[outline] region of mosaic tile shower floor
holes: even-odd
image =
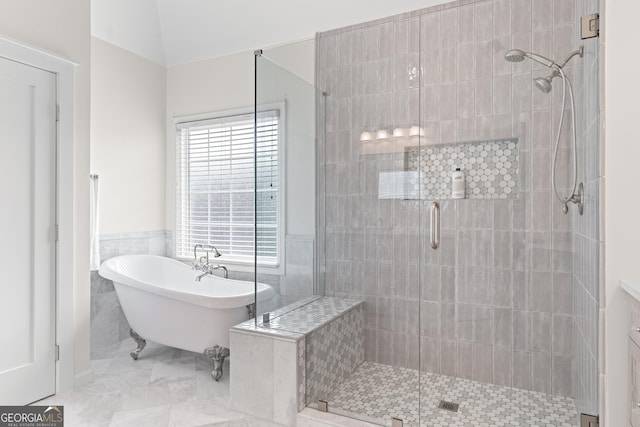
[[[403,425],[418,426],[418,382],[421,382],[421,425],[437,427],[446,426],[524,426],[573,427],[578,425],[577,413],[572,399],[441,375],[423,373],[420,380],[416,370],[400,368],[365,361],[347,380],[342,383],[328,399],[330,411],[359,418],[366,421],[389,426],[391,416],[405,420]],[[457,413],[436,408],[441,400],[460,403]]]

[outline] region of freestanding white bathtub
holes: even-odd
[[[205,353],[214,360],[213,378],[217,380],[222,376],[222,365],[225,356],[229,356],[229,328],[249,318],[249,306],[254,304],[254,283],[215,276],[204,276],[199,282],[195,279],[202,273],[179,261],[165,257],[149,255],[127,255],[108,259],[100,266],[99,275],[113,281],[118,298],[131,329],[131,336],[139,346],[130,354],[135,360],[146,344],[146,340],[194,352]],[[275,293],[271,286],[258,282],[258,301],[263,301],[272,297]]]

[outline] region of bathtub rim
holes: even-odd
[[[253,286],[254,282],[248,281],[229,279],[217,276],[214,278],[206,276],[202,280],[205,284],[209,280],[218,280],[222,282],[239,282],[251,285],[250,292],[235,295],[219,296],[203,295],[190,292],[182,292],[178,290],[163,288],[152,283],[128,276],[117,270],[117,263],[128,259],[136,259],[141,260],[145,258],[160,259],[175,266],[180,269],[192,270],[195,284],[195,277],[202,273],[194,271],[181,261],[168,257],[153,255],[139,254],[137,255],[122,255],[107,259],[100,265],[99,275],[120,285],[134,288],[158,295],[208,308],[219,309],[228,309],[246,306],[255,303],[255,298]],[[258,286],[263,288],[258,290],[258,301],[265,301],[275,296],[275,291],[271,285],[258,282]]]

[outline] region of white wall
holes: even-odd
[[[161,230],[165,230],[165,148],[166,68],[99,39],[92,38],[91,99],[91,172],[100,176],[100,234],[124,233]]]
[[[605,349],[606,400],[605,427],[627,426],[629,399],[627,393],[627,334],[628,298],[618,285],[621,279],[640,280],[640,275],[638,243],[640,239],[640,200],[638,196],[638,183],[640,179],[640,128],[638,124],[638,109],[637,102],[640,97],[640,59],[636,53],[637,16],[640,16],[640,3],[636,0],[617,0],[612,2],[601,2],[605,18],[605,85],[604,89],[606,120],[604,137],[605,151],[605,247],[606,273]]]
[[[0,33],[19,42],[44,50],[68,59],[77,63],[75,86],[74,145],[74,173],[76,178],[74,192],[75,207],[74,212],[75,222],[73,230],[62,230],[63,233],[73,233],[75,258],[74,279],[74,307],[61,307],[74,310],[75,338],[74,360],[76,375],[89,371],[89,317],[90,311],[89,294],[89,183],[89,136],[90,86],[90,2],[83,0],[59,0],[52,2],[13,0],[3,0],[0,16]]]
[[[264,53],[265,57],[289,71],[308,83],[315,86],[315,38],[308,40],[281,45],[277,47],[265,48]]]
[[[172,121],[174,117],[219,111],[244,107],[252,107],[254,102],[254,55],[252,51],[248,51],[204,61],[168,68],[167,75],[167,174],[166,213],[167,229],[174,229],[175,181],[175,145]],[[299,88],[289,93],[287,105],[292,107],[287,116],[289,131],[308,129],[313,136],[313,111],[303,111],[295,105],[302,105],[313,108],[313,99],[306,96],[313,93],[311,89],[306,93],[304,86],[313,82],[315,78],[315,39],[264,49],[264,56],[281,66],[298,74],[299,80],[291,75],[273,82],[279,95],[270,93],[260,97],[260,103],[282,101],[283,86]],[[312,235],[314,231],[315,214],[314,186],[308,191],[296,185],[287,183],[287,232],[296,235]],[[295,143],[301,139],[292,137],[287,149],[287,174],[300,182],[305,181],[303,172],[309,173],[308,182],[314,182],[312,150],[314,149],[312,140],[310,146],[301,147]],[[303,157],[309,161],[296,161]],[[297,95],[304,92],[302,96]]]

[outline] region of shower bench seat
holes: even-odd
[[[259,315],[258,322],[251,320],[230,328],[230,347],[232,358],[230,365],[230,400],[237,410],[286,425],[296,425],[296,414],[303,410],[307,404],[317,402],[319,396],[325,396],[342,380],[353,372],[364,361],[364,323],[363,302],[355,299],[313,296],[299,301],[270,313],[270,322],[264,323]]]

